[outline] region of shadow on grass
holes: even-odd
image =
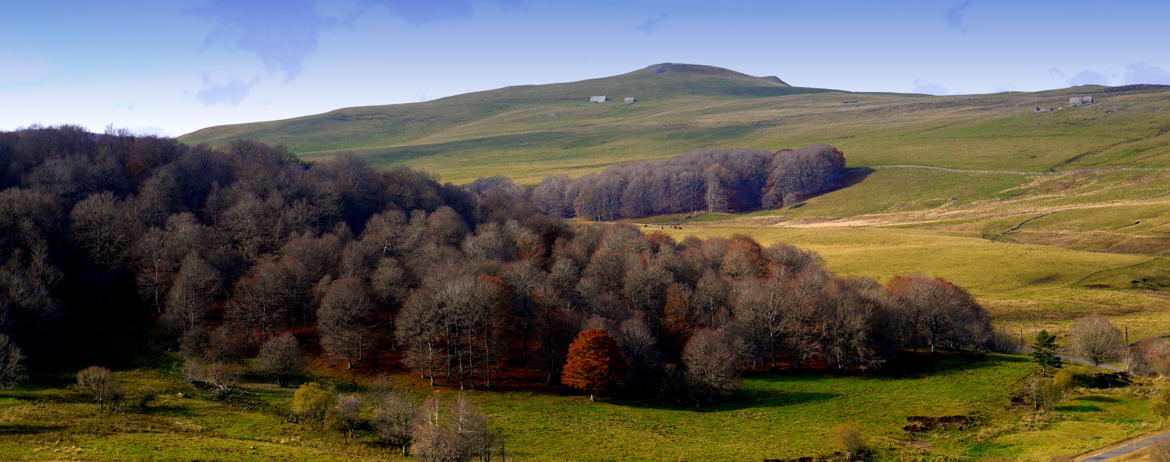
[[[1100,403],[1115,403],[1119,401],[1118,399],[1112,397],[1093,395],[1075,398],[1078,401],[1086,401]]]
[[[1092,405],[1065,405],[1055,407],[1055,410],[1062,412],[1097,412],[1102,410],[1100,407]]]
[[[193,410],[185,406],[152,406],[142,411],[143,414],[159,415],[171,417],[193,417],[197,415]]]
[[[874,169],[866,167],[854,167],[846,169],[843,179],[836,189],[843,189],[855,185],[864,181],[867,177],[875,172]]]
[[[907,351],[899,354],[897,358],[889,362],[883,369],[872,374],[871,377],[897,379],[931,376],[941,376],[968,371],[998,366],[1011,363],[1024,363],[1031,360],[1021,356],[993,355],[974,352],[941,352],[935,353],[925,352]]]
[[[67,390],[47,388],[23,388],[4,393],[0,393],[0,398],[6,397],[22,401],[34,403],[39,402],[47,402],[65,404],[92,403],[93,398],[84,394]]]
[[[66,427],[62,425],[40,425],[18,424],[12,424],[10,425],[0,425],[0,435],[27,435],[63,431]]]
[[[612,404],[635,408],[686,411],[706,413],[711,412],[722,412],[765,407],[780,407],[824,401],[841,396],[837,393],[817,392],[780,392],[769,390],[760,390],[742,389],[733,396],[722,402],[708,405],[696,406],[688,406],[675,403],[643,400],[615,399],[610,401]]]

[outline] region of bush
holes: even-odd
[[[829,438],[845,455],[848,460],[852,460],[856,455],[865,450],[865,443],[858,424],[854,422],[848,422],[837,425],[829,431]]]
[[[224,398],[232,393],[245,371],[243,366],[238,364],[221,362],[205,363],[192,359],[185,362],[184,376],[188,383],[211,390],[217,398]]]
[[[1125,357],[1126,369],[1131,373],[1148,376],[1159,375],[1164,376],[1170,374],[1170,342],[1158,337],[1151,337],[1142,340],[1132,347],[1128,349]]]
[[[151,387],[146,387],[141,389],[132,395],[131,404],[140,411],[145,411],[149,409],[150,405],[154,403],[159,395],[159,391]]]
[[[125,394],[120,384],[109,369],[97,366],[91,366],[79,372],[76,377],[78,387],[91,395],[98,404],[100,410],[116,411]]]
[[[1059,392],[1062,397],[1067,395],[1076,387],[1076,378],[1074,374],[1066,370],[1062,370],[1053,375],[1052,382],[1052,386]]]
[[[311,382],[303,385],[294,393],[290,408],[293,415],[299,419],[314,420],[321,420],[329,408],[333,400],[334,393],[333,390],[315,382]]]
[[[1164,424],[1165,417],[1170,417],[1170,389],[1166,388],[1162,388],[1155,393],[1150,399],[1150,408],[1153,413],[1159,417],[1160,421],[1160,425]]]
[[[1022,352],[1025,345],[1022,338],[1007,331],[996,329],[993,332],[988,345],[988,349],[994,352],[1010,354]]]
[[[1042,377],[1034,377],[1028,384],[1025,392],[1033,407],[1038,410],[1051,410],[1064,397],[1065,391],[1056,384],[1053,379]]]

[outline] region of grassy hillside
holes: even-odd
[[[774,78],[760,78],[708,66],[661,64],[618,76],[561,84],[519,86],[455,96],[424,103],[349,108],[293,119],[207,128],[181,137],[183,142],[216,144],[243,137],[284,144],[307,159],[318,159],[351,150],[381,166],[403,164],[423,168],[459,184],[484,175],[504,174],[530,186],[551,173],[585,174],[618,162],[665,157],[703,147],[743,147],[771,149],[816,143],[830,143],[846,151],[852,166],[919,164],[958,168],[1042,171],[1124,166],[1170,167],[1170,124],[1163,115],[1170,109],[1170,89],[1156,86],[1105,87],[1091,86],[1047,92],[938,97],[902,94],[869,94],[791,87]],[[1098,105],[1040,113],[1033,112],[1034,106],[1053,107],[1066,103],[1069,95],[1095,95]],[[601,93],[618,100],[603,104],[588,104],[587,97]],[[638,96],[638,104],[621,104],[622,96]]]
[[[644,102],[683,97],[694,97],[716,100],[758,98],[825,91],[816,89],[794,88],[773,77],[755,77],[716,67],[666,63],[613,77],[549,85],[524,85],[454,96],[422,103],[346,108],[322,114],[279,121],[206,128],[184,136],[183,140],[193,143],[216,143],[238,138],[254,138],[286,144],[299,153],[403,145],[440,132],[446,132],[502,115],[537,107],[581,106],[591,95],[609,95],[612,101],[602,106],[620,106],[622,96],[636,96]],[[572,123],[575,115],[565,115],[557,123]],[[640,111],[630,111],[625,115],[636,115]]]

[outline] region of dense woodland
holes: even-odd
[[[620,164],[609,168],[599,174],[589,175],[573,180],[563,175],[546,177],[532,193],[533,202],[545,214],[566,217],[577,216],[597,221],[704,210],[715,212],[791,206],[812,196],[832,190],[843,181],[845,172],[845,157],[839,150],[827,145],[815,145],[803,148],[781,150],[776,152],[744,149],[705,149],[663,160]]]
[[[839,152],[825,146],[775,153],[745,150],[701,151],[667,161],[633,164],[574,181],[552,178],[531,192],[498,177],[459,187],[403,167],[379,172],[352,155],[306,165],[282,148],[241,140],[220,149],[185,146],[173,140],[61,128],[31,128],[0,134],[0,330],[23,351],[30,369],[107,365],[150,350],[176,351],[188,361],[188,372],[214,383],[216,374],[251,357],[275,371],[297,362],[301,350],[371,373],[404,367],[431,383],[460,387],[492,387],[506,377],[533,385],[559,384],[572,341],[583,331],[617,348],[612,392],[696,402],[735,391],[735,373],[746,368],[821,368],[847,373],[876,369],[904,348],[984,348],[993,339],[987,314],[962,288],[924,276],[897,277],[884,286],[871,279],[840,278],[825,270],[815,255],[784,244],[764,247],[746,237],[674,240],[624,225],[571,225],[552,215],[578,214],[598,219],[692,209],[774,206],[830,186],[844,164]],[[686,194],[658,190],[689,174],[706,187]],[[589,194],[608,195],[604,212],[592,207]]]

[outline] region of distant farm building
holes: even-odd
[[[1069,100],[1069,105],[1074,106],[1089,105],[1094,103],[1093,97],[1089,96],[1083,97],[1071,97]]]
[[[603,103],[608,101],[608,97],[605,95],[602,95],[598,96],[593,96],[588,100],[592,103]]]
[[[635,97],[624,97],[623,102],[627,104],[632,104],[637,102],[637,98]]]

